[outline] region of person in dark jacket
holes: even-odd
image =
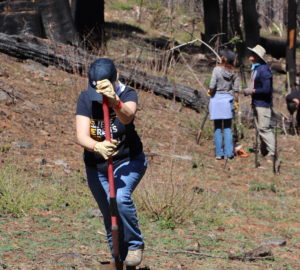
[[[251,53],[248,60],[252,63],[251,69],[252,71],[251,75],[251,79],[247,89],[244,90],[244,95],[252,95],[252,108],[253,106],[255,124],[259,134],[261,143],[261,154],[269,161],[273,161],[275,154],[275,138],[271,128],[270,123],[272,111],[273,85],[272,73],[264,58],[266,51],[261,45],[257,45],[253,48],[248,48]]]
[[[112,253],[113,255],[110,207],[109,202],[109,189],[107,163],[107,159],[113,157],[114,178],[116,191],[116,199],[119,217],[118,221],[119,229],[119,242],[120,260],[125,262],[127,266],[136,266],[141,263],[144,246],[143,237],[139,228],[137,215],[135,206],[131,197],[133,192],[142,178],[147,168],[147,161],[143,151],[143,145],[135,129],[134,122],[135,114],[137,110],[137,95],[135,90],[126,86],[117,80],[117,70],[112,60],[105,58],[100,58],[91,64],[88,73],[89,81],[87,90],[82,92],[79,96],[77,104],[76,117],[76,129],[77,139],[80,145],[84,147],[84,159],[86,170],[88,185],[103,215],[108,241]],[[111,134],[111,141],[105,139],[105,129],[102,102],[103,94],[107,97],[109,105],[110,124]]]
[[[293,115],[297,110],[296,118],[297,122],[297,126],[299,129],[300,125],[300,90],[297,90],[292,92],[286,96],[286,100],[287,108],[290,114]]]

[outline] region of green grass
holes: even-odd
[[[181,161],[174,162],[169,167],[176,179],[164,179],[164,183],[159,183],[161,189],[157,189],[157,183],[152,180],[151,174],[146,176],[143,182],[155,200],[151,200],[152,205],[156,210],[160,203],[168,210],[154,220],[140,200],[138,204],[139,223],[149,249],[156,250],[185,250],[194,247],[198,241],[201,246],[201,251],[226,257],[227,252],[232,250],[237,254],[257,247],[257,240],[243,231],[238,230],[242,227],[247,228],[247,221],[249,217],[258,226],[272,226],[269,224],[283,224],[287,222],[297,222],[297,213],[285,209],[299,209],[299,202],[291,196],[285,196],[283,192],[276,192],[283,189],[284,183],[269,180],[259,182],[254,180],[245,183],[245,190],[241,192],[233,190],[217,172],[211,169],[204,183],[194,185],[201,187],[211,181],[220,182],[216,187],[218,192],[205,188],[200,192],[193,192],[192,208],[187,198],[191,198],[192,186],[187,187],[182,181],[190,178],[194,178],[208,171],[202,166],[196,166],[188,172],[179,172]],[[1,169],[1,215],[6,218],[0,220],[0,236],[2,244],[0,248],[0,256],[6,256],[14,252],[16,262],[25,259],[29,261],[38,260],[42,254],[59,254],[71,250],[85,253],[85,249],[89,249],[89,253],[98,253],[99,249],[108,251],[105,237],[97,232],[105,232],[102,219],[92,217],[87,210],[96,207],[82,174],[74,174],[71,178],[54,174],[41,180],[42,171],[34,177],[19,166],[7,164]],[[270,231],[256,232],[257,239],[276,237],[291,238],[293,246],[299,244],[299,239],[292,236],[299,233],[299,229],[295,228],[280,229],[275,227]],[[269,264],[271,268],[279,262],[282,266],[284,262],[278,254],[275,262],[261,262],[260,266]],[[19,194],[19,200],[6,200],[14,194]],[[25,225],[29,222],[34,225],[34,231],[29,230]],[[136,197],[146,196],[139,187]],[[171,218],[173,214],[180,215],[181,222]],[[157,263],[159,268],[166,255],[160,254],[161,259]],[[288,267],[297,267],[291,262]],[[180,211],[188,207],[191,211]],[[181,173],[187,177],[181,180]],[[6,227],[11,222],[15,225]],[[24,195],[30,194],[30,199]],[[209,259],[204,263],[209,265]],[[267,172],[264,177],[269,177]]]
[[[37,209],[45,210],[70,208],[75,209],[82,207],[86,207],[91,202],[91,197],[85,181],[82,181],[82,175],[75,175],[72,177],[64,177],[52,175],[49,180],[43,182],[39,176],[32,175],[26,172],[20,167],[10,164],[6,164],[1,168],[0,175],[0,215],[11,215],[15,217],[20,217],[30,213]]]
[[[125,2],[121,1],[112,1],[107,3],[107,8],[112,9],[110,10],[115,10],[128,11],[132,10],[135,5],[135,1],[129,1]]]

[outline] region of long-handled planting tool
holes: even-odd
[[[119,258],[119,235],[117,219],[118,210],[117,209],[116,196],[114,179],[112,158],[111,156],[108,160],[108,179],[109,183],[110,203],[111,223],[112,239],[113,249],[113,253],[115,261],[115,269],[118,270],[122,270],[123,268],[123,263]],[[103,104],[102,104],[104,119],[105,132],[105,136],[107,141],[111,141],[110,122],[108,102],[107,97],[103,95]]]
[[[207,108],[207,110],[204,117],[202,121],[199,129],[197,134],[196,141],[197,144],[200,144],[200,140],[203,132],[204,126],[207,120],[209,114],[209,110]]]

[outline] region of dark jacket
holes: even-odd
[[[257,66],[252,73],[253,78],[254,82],[254,86],[255,92],[252,96],[252,105],[256,106],[257,107],[272,107],[272,103],[273,85],[272,73],[268,65],[266,64],[262,64],[258,66]]]
[[[300,102],[300,90],[295,90],[297,91],[292,91],[291,93],[286,96],[286,101],[289,102],[293,102],[291,101],[295,98],[299,100]]]

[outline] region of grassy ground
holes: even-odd
[[[138,90],[140,106],[135,124],[141,136],[149,159],[149,168],[135,195],[141,226],[146,242],[145,261],[139,269],[298,269],[300,251],[299,202],[299,137],[279,134],[278,142],[281,161],[281,174],[273,175],[272,166],[260,159],[262,166],[255,170],[253,153],[247,158],[237,158],[227,163],[214,161],[211,122],[206,123],[200,145],[195,144],[195,138],[203,116],[179,104]],[[17,98],[15,104],[1,103],[1,113],[0,235],[1,239],[0,251],[2,268],[11,269],[102,269],[110,259],[101,218],[94,216],[91,212],[96,206],[86,186],[84,170],[81,158],[81,148],[75,143],[73,114],[78,93],[86,83],[85,79],[53,69],[43,76],[44,80],[27,68],[33,63],[19,63],[9,57],[1,55],[3,62],[2,72],[11,74],[0,88],[13,89]],[[272,238],[283,238],[288,243],[281,247],[272,247],[273,259],[253,261],[227,260],[230,254],[238,255],[262,245],[263,241]],[[245,127],[245,138],[241,141],[245,149],[252,148],[254,140],[254,130]],[[18,146],[20,142],[29,142],[33,145],[27,149]],[[284,110],[278,98],[277,109]],[[248,100],[242,98],[241,104],[247,104]],[[15,76],[19,76],[18,82],[13,84]],[[69,88],[70,80],[73,87]]]

